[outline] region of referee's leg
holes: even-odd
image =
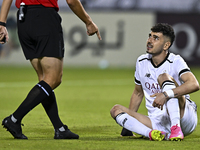
[[[62,58],[44,57],[40,59],[32,59],[31,62],[36,72],[37,72],[38,78],[40,82],[43,81],[47,83],[52,89],[52,90],[55,89],[61,82],[63,70],[63,60]],[[59,116],[58,111],[56,99],[54,92],[52,91],[52,92],[49,97],[45,99],[41,102],[46,112],[54,127],[55,133],[54,139],[78,139],[79,137],[78,135],[70,131],[67,126],[63,124]]]
[[[31,62],[32,65],[36,71],[40,82],[42,80],[45,81],[52,89],[52,90],[59,86],[62,80],[63,68],[63,58],[45,57],[44,57],[40,59],[32,59]]]

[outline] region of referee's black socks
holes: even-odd
[[[52,91],[51,95],[44,100],[43,99],[42,104],[46,112],[54,127],[54,129],[58,129],[62,127],[63,125],[63,124],[60,119],[58,114],[58,110],[57,106],[56,99],[54,92]]]
[[[22,118],[31,110],[52,94],[52,89],[45,81],[41,81],[36,85],[34,86],[28,94],[26,98],[17,109],[13,114],[13,115],[17,122],[21,122]]]

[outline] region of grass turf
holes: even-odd
[[[51,149],[56,150],[64,149],[77,150],[117,150],[121,149],[125,150],[136,149],[142,150],[151,149],[161,150],[165,149],[178,150],[199,149],[200,134],[200,123],[198,120],[198,125],[194,133],[186,137],[183,141],[179,142],[161,141],[162,142],[151,141],[142,138],[120,137],[121,128],[110,116],[109,112],[113,105],[117,104],[121,104],[128,107],[131,94],[134,88],[134,84],[133,75],[134,69],[109,69],[105,70],[95,69],[80,69],[64,68],[63,82],[55,91],[57,98],[59,113],[62,121],[67,124],[72,131],[80,135],[80,140],[53,140],[54,131],[52,126],[42,107],[40,105],[30,112],[23,120],[24,127],[22,127],[24,133],[30,140],[16,140],[7,132],[2,128],[0,128],[0,150],[8,149],[11,150],[30,150],[34,149],[41,150]],[[9,115],[16,109],[23,100],[29,91],[37,82],[36,72],[30,67],[21,67],[1,66],[0,69],[0,120]],[[200,107],[199,92],[190,95],[192,100],[194,100]],[[193,73],[194,73],[200,82],[200,70],[197,68],[192,68]],[[140,113],[145,114],[147,113],[143,101],[139,110]]]

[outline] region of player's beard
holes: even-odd
[[[146,53],[151,54],[153,56],[157,56],[161,54],[164,50],[160,49],[162,50],[156,51],[152,51],[146,50]]]
[[[148,42],[147,47],[146,53],[153,55],[151,56],[156,56],[161,54],[163,51],[163,45],[160,45],[159,48],[158,46],[156,50],[154,46],[154,44],[153,46],[150,42],[149,44]]]

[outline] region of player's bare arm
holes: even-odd
[[[143,90],[141,85],[135,85],[135,88],[133,92],[130,100],[129,109],[132,111],[137,112],[144,96]]]
[[[78,0],[66,0],[71,10],[86,24],[87,32],[88,35],[90,36],[96,34],[97,34],[98,39],[101,40],[101,38],[99,30],[95,23],[93,22],[91,18],[87,13],[83,7],[80,1]]]
[[[184,74],[181,76],[181,80],[182,79],[184,83],[180,86],[176,87],[178,88],[173,89],[174,95],[174,96],[178,98],[179,97],[183,95],[192,93],[199,90],[199,84],[196,78],[193,74],[192,72],[188,72]]]
[[[173,88],[174,96],[174,97],[178,98],[184,95],[192,93],[199,90],[199,84],[196,78],[193,74],[192,72],[188,72],[184,74],[181,77],[181,78],[184,83],[182,85],[178,86],[174,89]],[[157,93],[153,95],[151,95],[151,97],[155,97],[155,99],[152,105],[155,107],[157,107],[161,109],[162,111],[164,103],[170,98],[168,96],[165,91],[164,93]]]

